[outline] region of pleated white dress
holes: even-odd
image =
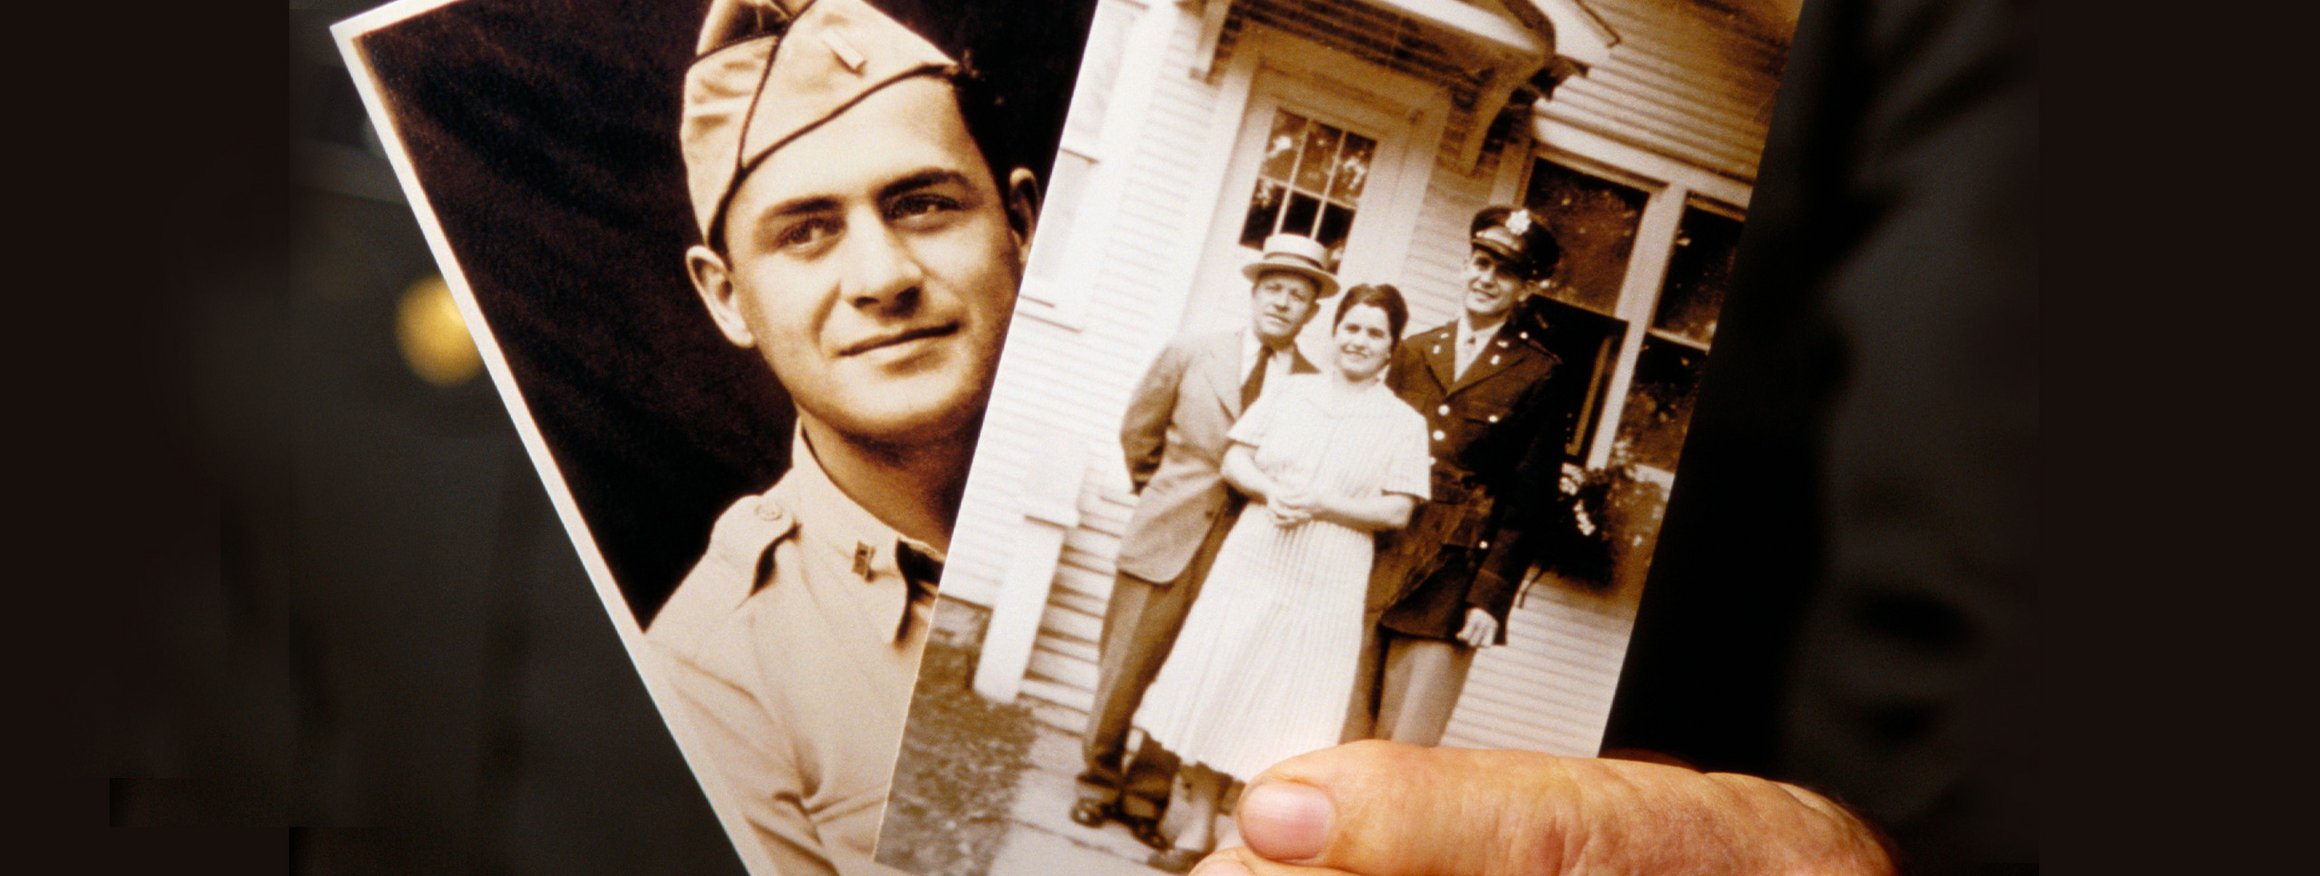
[[[1230,532],[1168,658],[1134,716],[1134,724],[1182,759],[1245,780],[1282,759],[1338,744],[1354,677],[1374,541],[1373,534],[1317,519],[1282,528],[1261,505],[1251,503]],[[1310,484],[1316,494],[1369,497],[1391,492],[1426,499],[1430,462],[1424,418],[1379,383],[1348,396],[1335,393],[1328,376],[1299,376],[1263,393],[1228,433],[1232,442],[1252,446],[1257,467],[1278,482]]]

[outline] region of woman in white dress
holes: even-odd
[[[1177,640],[1133,722],[1184,762],[1183,824],[1172,849],[1153,856],[1152,865],[1180,872],[1214,846],[1217,809],[1226,788],[1281,760],[1338,743],[1355,674],[1375,531],[1399,528],[1428,493],[1430,461],[1424,419],[1378,380],[1408,320],[1407,307],[1397,289],[1384,284],[1353,287],[1340,300],[1333,322],[1334,365],[1322,374],[1293,378],[1260,397],[1235,424],[1221,472],[1251,502],[1227,537]]]

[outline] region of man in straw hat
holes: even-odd
[[[700,241],[684,255],[694,287],[718,329],[735,346],[755,350],[797,406],[791,469],[767,492],[738,499],[715,524],[707,550],[654,621],[647,640],[668,721],[722,812],[747,826],[740,850],[754,872],[789,874],[877,869],[871,858],[943,560],[1032,231],[1038,191],[1030,171],[994,165],[968,126],[978,109],[959,87],[960,65],[933,44],[861,0],[715,0],[684,86],[680,138]]]
[[[1252,309],[1249,327],[1182,335],[1165,347],[1130,397],[1121,434],[1127,469],[1139,498],[1116,557],[1117,575],[1101,631],[1098,681],[1084,748],[1086,769],[1078,779],[1079,796],[1070,814],[1074,822],[1091,827],[1119,819],[1147,843],[1166,850],[1169,844],[1158,832],[1158,820],[1177,770],[1176,759],[1148,741],[1130,758],[1126,749],[1132,717],[1170,650],[1212,561],[1242,504],[1223,481],[1221,466],[1231,425],[1265,388],[1292,374],[1318,371],[1295,347],[1294,338],[1318,310],[1318,302],[1339,291],[1324,245],[1308,237],[1280,233],[1265,241],[1260,255],[1242,269],[1251,282]]]
[[[1546,348],[1539,328],[1516,307],[1555,272],[1561,249],[1545,223],[1523,206],[1490,206],[1478,212],[1470,224],[1470,252],[1461,274],[1466,284],[1462,313],[1445,325],[1407,338],[1390,366],[1388,384],[1427,419],[1433,462],[1431,499],[1418,507],[1406,529],[1382,534],[1370,588],[1370,610],[1380,615],[1365,651],[1349,712],[1347,736],[1438,745],[1478,649],[1506,642],[1506,624],[1514,597],[1538,550],[1520,522],[1515,485],[1537,442],[1559,442],[1557,356]]]

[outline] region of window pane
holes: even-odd
[[[1535,162],[1524,204],[1548,221],[1564,253],[1548,295],[1604,313],[1614,312],[1647,195],[1643,191],[1583,173],[1542,159]]]
[[[1307,121],[1294,113],[1276,112],[1272,130],[1267,141],[1264,160],[1260,173],[1263,178],[1284,181],[1288,180],[1293,172]]]
[[[1734,264],[1742,223],[1698,208],[1687,208],[1683,216],[1652,326],[1706,345],[1712,342]]]
[[[1365,185],[1377,144],[1372,139],[1348,132],[1336,167],[1329,198],[1357,207]]]
[[[1286,213],[1280,227],[1283,232],[1310,236],[1314,236],[1317,216],[1320,205],[1319,200],[1309,195],[1292,192],[1289,197]]]
[[[1276,226],[1285,189],[1278,183],[1260,180],[1253,195],[1240,238],[1241,245],[1252,248],[1261,248],[1264,239],[1271,234]]]
[[[1302,157],[1298,167],[1295,184],[1298,188],[1316,193],[1326,193],[1335,164],[1337,147],[1342,131],[1329,125],[1314,123],[1308,127]]]
[[[1354,212],[1340,205],[1329,204],[1324,207],[1316,239],[1326,246],[1334,250],[1340,247],[1348,235]]]
[[[1634,462],[1673,472],[1689,420],[1706,352],[1677,343],[1648,337],[1643,342],[1618,431]]]

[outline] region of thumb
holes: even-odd
[[[1746,776],[1700,772],[1663,764],[1549,756],[1530,752],[1451,749],[1361,741],[1293,758],[1258,776],[1243,793],[1235,817],[1246,848],[1265,859],[1377,876],[1479,876],[1619,872],[1804,872],[1890,874],[1892,865],[1874,830],[1832,802],[1801,788]]]

